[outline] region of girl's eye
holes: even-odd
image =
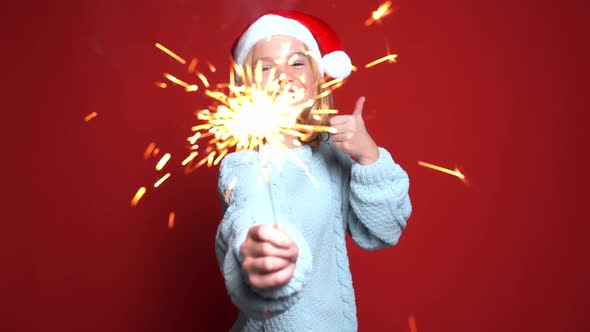
[[[302,62],[298,62],[300,61],[293,63],[292,65],[296,67],[304,66],[305,64]]]
[[[267,72],[271,70],[272,68],[272,66],[262,66],[262,72]]]

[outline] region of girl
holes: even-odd
[[[370,250],[396,245],[411,213],[408,176],[385,149],[378,147],[366,130],[362,118],[364,97],[359,98],[352,115],[312,117],[311,109],[332,108],[331,99],[328,95],[301,112],[300,123],[315,125],[330,124],[333,133],[328,141],[325,134],[311,135],[301,142],[284,141],[291,148],[273,153],[273,160],[290,157],[298,158],[306,168],[285,162],[279,174],[271,178],[272,198],[279,222],[276,226],[267,192],[261,191],[258,180],[260,172],[254,168],[259,164],[258,152],[246,150],[228,155],[220,166],[219,191],[223,199],[224,214],[216,235],[216,253],[229,295],[241,312],[232,331],[357,331],[355,300],[344,235],[348,232],[357,245]],[[233,46],[235,63],[253,68],[260,62],[264,80],[274,71],[288,90],[303,91],[308,99],[322,93],[325,74],[335,78],[345,78],[351,73],[350,59],[341,49],[337,36],[325,23],[314,17],[296,11],[273,11],[264,14],[248,27]],[[313,176],[317,185],[312,185],[307,175]]]

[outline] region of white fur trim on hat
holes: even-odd
[[[246,58],[251,49],[260,41],[268,37],[281,35],[290,36],[302,42],[308,49],[312,57],[317,63],[321,74],[324,75],[324,66],[318,44],[310,31],[302,24],[295,20],[276,15],[265,15],[254,22],[242,35],[234,51],[234,58],[237,64],[243,65]]]
[[[335,78],[345,78],[349,76],[352,69],[352,65],[351,60],[345,52],[341,51],[335,51],[325,55],[322,59],[322,65],[325,72],[328,75]]]

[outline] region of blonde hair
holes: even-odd
[[[329,121],[332,116],[331,114],[313,114],[313,110],[328,109],[333,109],[333,100],[330,93],[325,93],[330,89],[327,87],[323,87],[325,81],[314,58],[313,58],[306,52],[307,60],[311,67],[316,96],[322,96],[319,98],[315,98],[312,106],[303,110],[297,119],[297,123],[300,124],[314,126],[329,126]],[[307,144],[313,148],[316,148],[325,140],[322,132],[307,132],[301,140],[303,143]],[[246,74],[246,79],[254,77],[254,72],[256,65],[254,62],[252,49],[250,50],[244,61],[245,70],[249,70],[252,72]],[[246,82],[246,84],[250,84],[253,82]],[[308,51],[306,47],[304,51]]]

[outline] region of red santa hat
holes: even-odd
[[[289,10],[273,10],[265,13],[247,28],[236,41],[231,49],[235,62],[242,66],[248,54],[257,42],[272,36],[283,35],[290,36],[302,42],[308,49],[312,58],[317,62],[319,70],[322,75],[326,74],[334,78],[346,78],[351,74],[352,66],[349,56],[342,49],[342,45],[336,33],[323,21],[313,16],[301,12]]]

